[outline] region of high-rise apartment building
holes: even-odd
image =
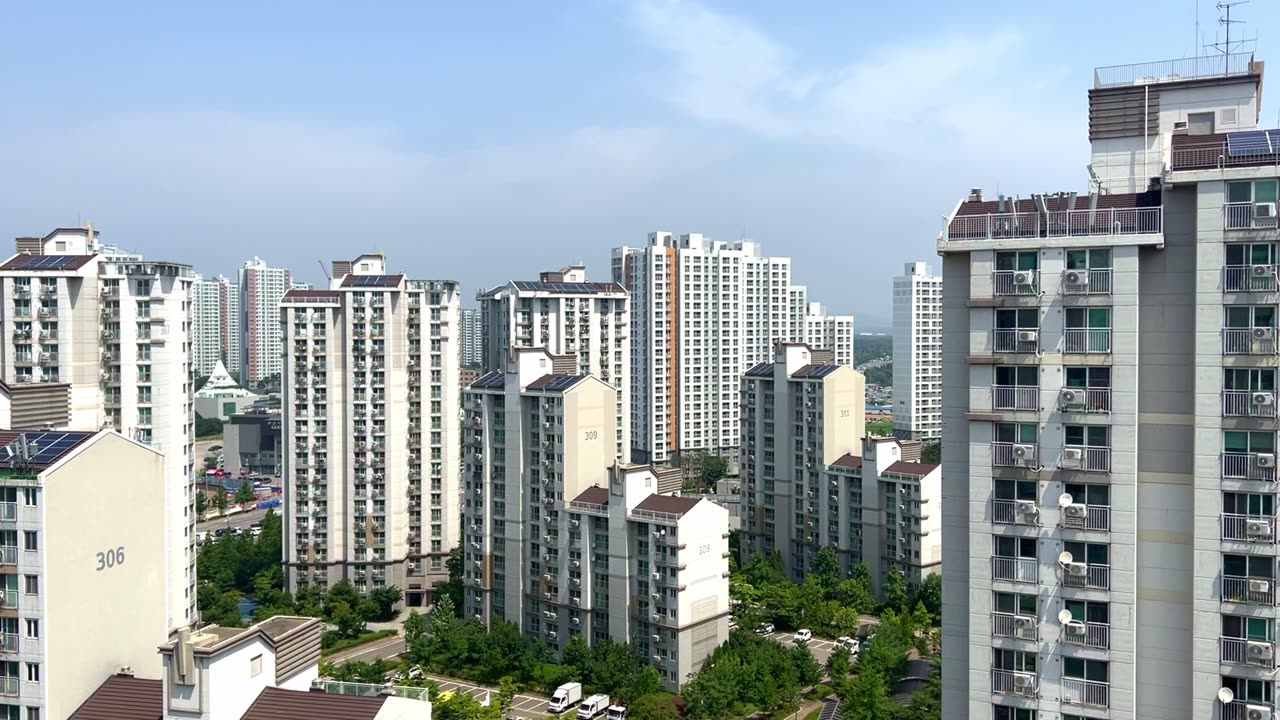
[[[487,623],[498,617],[518,624],[526,635],[540,637],[557,651],[575,634],[592,643],[607,638],[629,643],[661,670],[666,688],[676,690],[728,636],[728,511],[704,499],[658,495],[659,474],[653,467],[617,464],[609,433],[615,417],[615,390],[594,376],[556,373],[555,358],[542,349],[514,350],[505,370],[488,373],[470,387],[466,401],[464,517],[464,604],[466,612]]]
[[[741,379],[740,396],[743,438],[740,461],[743,545],[745,554],[781,552],[784,568],[794,577],[803,577],[818,548],[844,533],[835,519],[844,508],[837,508],[837,516],[829,516],[825,499],[831,495],[824,474],[827,467],[855,447],[865,430],[865,379],[850,366],[818,361],[809,345],[779,342],[772,361],[759,363],[748,370]]]
[[[0,265],[0,305],[5,316],[5,335],[0,341],[0,363],[7,392],[0,393],[0,416],[8,427],[46,427],[88,431],[111,428],[164,454],[165,476],[164,496],[166,533],[164,567],[155,569],[170,578],[166,615],[169,628],[182,628],[196,619],[193,466],[194,415],[191,359],[192,291],[193,273],[188,265],[152,261],[100,245],[93,228],[61,228],[42,238],[19,238],[18,253]]]
[[[401,587],[408,605],[429,604],[431,587],[448,578],[445,562],[458,537],[459,368],[457,343],[459,288],[455,281],[410,280],[401,274],[388,274],[382,254],[372,254],[335,265],[331,290],[290,290],[281,301],[281,319],[287,358],[283,381],[285,573],[291,590],[309,582],[326,588],[346,578],[362,593],[384,584]]]
[[[924,261],[905,264],[903,275],[895,278],[893,284],[893,431],[896,436],[912,440],[933,441],[941,438],[942,348],[942,277],[932,274]]]
[[[461,362],[464,367],[481,366],[484,361],[483,349],[484,331],[481,310],[476,308],[462,308],[460,312],[460,344]]]
[[[854,320],[853,315],[830,315],[822,303],[808,302],[802,315],[803,333],[792,337],[792,341],[806,344],[813,348],[829,350],[833,356],[833,363],[841,365],[853,366]]]
[[[804,288],[791,283],[791,259],[764,256],[758,243],[715,241],[695,233],[677,237],[667,232],[649,233],[647,246],[614,248],[612,256],[612,278],[630,293],[631,331],[630,422],[634,460],[646,462],[666,462],[684,451],[704,451],[737,460],[739,439],[739,383],[742,373],[753,365],[771,360],[775,341],[802,340],[795,335],[807,332],[809,306]],[[852,318],[848,319],[848,353],[852,362]]]
[[[242,340],[239,290],[231,280],[220,275],[207,279],[197,276],[193,283],[193,319],[192,323],[193,351],[193,362],[196,374],[202,376],[209,376],[220,361],[235,369],[240,369]]]
[[[282,371],[283,352],[281,343],[279,310],[281,299],[292,286],[290,271],[286,268],[271,267],[264,261],[256,257],[244,264],[239,273],[239,289],[242,324],[242,347],[240,359],[240,381],[247,387],[274,375],[279,376]]]
[[[1257,130],[1263,65],[1247,54],[1096,69],[1088,96],[1093,192],[988,199],[976,188],[951,211],[938,242],[943,259],[943,470],[949,492],[944,499],[943,710],[945,718],[1214,718],[1236,720],[1275,717],[1275,643],[1277,638],[1276,453],[1277,196],[1280,132]]]
[[[559,359],[558,366],[569,373],[595,376],[616,389],[616,426],[610,433],[616,443],[616,457],[626,464],[631,456],[629,373],[630,323],[627,292],[619,283],[587,283],[584,266],[571,266],[558,271],[541,273],[538,281],[514,281],[478,294],[484,329],[484,367],[488,370],[503,370],[514,348],[541,348]]]

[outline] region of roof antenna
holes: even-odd
[[[1218,2],[1215,7],[1224,14],[1218,19],[1218,24],[1225,27],[1225,41],[1221,43],[1215,43],[1205,46],[1215,50],[1224,56],[1224,73],[1230,73],[1230,56],[1232,52],[1231,27],[1235,24],[1246,24],[1244,20],[1232,20],[1231,11],[1234,6],[1247,4],[1252,0],[1235,0],[1230,2]],[[1244,38],[1234,42],[1238,47],[1247,43],[1256,42],[1256,34],[1254,38]]]

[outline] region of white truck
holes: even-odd
[[[589,697],[580,704],[577,711],[577,716],[578,720],[594,720],[596,717],[605,712],[611,701],[609,696],[604,694],[596,694]]]
[[[622,705],[612,705],[608,707],[607,712],[606,720],[625,720],[627,713],[627,708]]]
[[[573,682],[566,683],[558,687],[553,694],[548,707],[551,713],[562,713],[575,705],[581,700],[582,694],[582,688],[581,683]]]

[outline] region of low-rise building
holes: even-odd
[[[239,414],[232,415],[224,425],[223,432],[224,470],[232,476],[255,474],[280,476],[282,471],[283,449],[280,403],[279,395],[262,399]]]
[[[232,378],[222,361],[219,360],[207,380],[194,394],[195,412],[199,417],[209,419],[228,420],[230,416],[253,404],[260,396],[242,387]]]

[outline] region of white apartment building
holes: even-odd
[[[245,263],[239,272],[239,302],[242,320],[241,330],[240,381],[247,387],[273,375],[279,375],[282,371],[283,352],[281,343],[279,310],[281,299],[292,286],[290,271],[286,268],[271,267],[264,261],[256,257]]]
[[[853,365],[854,319],[852,315],[830,315],[822,303],[809,302],[802,317],[803,333],[792,338],[794,342],[803,342],[811,347],[829,350],[833,353],[833,363],[840,365]]]
[[[464,367],[482,366],[484,361],[483,347],[484,337],[484,329],[481,309],[475,308],[462,308],[460,312],[460,344],[461,362]]]
[[[795,334],[806,331],[808,306],[803,288],[792,285],[790,258],[764,256],[758,243],[714,241],[699,234],[675,236],[668,232],[649,233],[647,246],[614,248],[612,255],[612,277],[631,294],[630,424],[635,461],[663,463],[684,451],[698,450],[737,459],[739,438],[738,385],[743,372],[757,363],[770,361],[777,340],[800,340]],[[850,361],[852,353],[852,320],[848,332]]]
[[[460,294],[456,281],[410,280],[401,274],[388,274],[382,254],[369,254],[348,263],[337,263],[330,290],[291,290],[280,302],[287,359],[283,382],[285,571],[290,590],[311,582],[325,588],[347,578],[362,592],[386,584],[402,588],[408,606],[426,605],[435,584],[448,579],[445,561],[458,540],[459,370],[457,336]]]
[[[616,457],[625,463],[630,462],[631,451],[629,378],[630,322],[627,291],[617,283],[591,283],[586,281],[585,267],[578,265],[540,274],[539,281],[514,281],[478,294],[484,330],[484,368],[490,370],[503,369],[513,348],[542,348],[558,358],[563,370],[575,374],[592,374],[616,389],[616,426],[610,434],[616,439]]]
[[[924,261],[905,264],[903,275],[895,278],[893,284],[893,431],[896,436],[914,440],[933,441],[941,438],[942,374],[942,277],[933,274]]]
[[[662,672],[667,688],[676,689],[728,635],[728,511],[703,499],[656,495],[659,475],[649,466],[615,465],[614,448],[607,435],[614,416],[615,390],[594,376],[555,373],[554,358],[542,349],[515,350],[506,370],[489,372],[470,387],[466,403],[464,517],[464,604],[466,613],[488,623],[499,617],[518,624],[527,635],[540,637],[558,651],[575,633],[592,643],[608,637],[635,645]]]
[[[1263,65],[1248,54],[1099,68],[1089,93],[1093,180],[1092,193],[987,199],[976,189],[951,212],[937,244],[943,259],[943,470],[949,492],[944,499],[943,717],[1035,720],[1067,718],[1268,718],[1276,716],[1276,423],[1277,202],[1280,132],[1257,130]]]
[[[126,665],[157,673],[160,665],[155,649],[170,637],[167,603],[186,588],[182,572],[168,575],[168,555],[183,548],[169,543],[167,523],[169,486],[162,454],[109,430],[90,432],[54,431],[0,431],[0,520],[0,718],[65,718],[96,689],[103,677]]]
[[[5,317],[6,333],[0,340],[0,360],[6,392],[0,392],[0,417],[10,427],[51,427],[93,431],[109,427],[165,454],[166,537],[163,572],[172,580],[166,610],[168,628],[178,629],[195,620],[195,545],[193,497],[193,396],[191,358],[192,268],[180,264],[150,261],[98,245],[97,233],[91,228],[58,228],[45,237],[18,239],[19,253],[0,264],[0,305]]]
[[[785,570],[794,578],[803,578],[818,548],[843,533],[840,527],[831,532],[827,503],[822,500],[830,496],[824,470],[847,452],[855,449],[865,430],[865,378],[850,366],[818,361],[809,345],[779,342],[772,362],[761,362],[746,371],[739,385],[743,436],[740,461],[744,561],[755,553],[780,552]]]
[[[219,275],[208,279],[195,276],[193,283],[193,320],[192,327],[193,363],[197,376],[209,376],[220,361],[239,370],[241,358],[241,323],[238,288],[229,279]]]

